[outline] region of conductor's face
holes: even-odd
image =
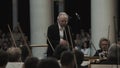
[[[59,23],[61,27],[65,27],[66,26],[68,21],[68,17],[65,15],[61,15],[60,17],[59,15],[58,22]]]

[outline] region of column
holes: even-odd
[[[17,26],[18,22],[18,0],[12,0],[12,9],[13,13],[12,11],[13,17],[12,21],[13,19],[13,29]]]
[[[58,5],[59,9],[58,11],[60,11],[58,12],[64,11],[64,0],[59,0],[59,7]]]
[[[114,20],[114,16],[115,17],[117,13],[116,14],[117,6],[116,8],[117,4],[116,1],[118,0],[91,0],[91,33],[92,37],[90,38],[92,38],[92,42],[97,50],[98,48],[99,50],[99,40],[104,37],[109,39],[111,43],[115,42],[115,31],[114,22],[115,24]],[[95,50],[92,45],[91,54],[92,52],[91,56],[92,55],[95,53]]]
[[[52,24],[52,9],[51,11],[52,7],[52,0],[30,0],[30,24],[31,38],[31,44],[34,45],[41,45],[46,44],[46,41],[47,29],[50,24]],[[41,55],[43,57],[44,52],[45,54],[46,49],[47,48],[43,49],[43,46],[41,50],[40,48],[42,47],[36,46],[38,47],[32,48],[33,56],[37,56],[37,57],[41,58]]]

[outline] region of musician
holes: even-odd
[[[108,50],[108,53],[107,60],[100,63],[104,64],[120,64],[120,45],[116,44],[114,44],[110,46]]]
[[[83,52],[84,56],[90,56],[90,50],[89,41],[84,41],[81,47],[81,51]]]
[[[75,67],[74,56],[73,52],[71,51],[64,51],[61,55],[60,60],[61,68],[74,68]]]
[[[12,32],[14,40],[17,46],[19,47],[20,41],[20,40],[22,36],[18,28],[18,24],[13,30],[13,32]]]
[[[67,45],[71,45],[70,40],[70,36],[69,32],[71,32],[71,28],[69,31],[69,26],[67,25],[68,23],[68,17],[67,13],[63,12],[60,12],[57,18],[57,23],[49,26],[48,28],[47,35],[48,39],[47,40],[48,47],[47,52],[47,57],[49,57],[53,55],[54,50],[52,50],[55,49],[57,45],[63,45],[63,46]],[[50,44],[51,42],[51,46]],[[53,49],[51,48],[53,47]]]
[[[98,56],[102,58],[106,58],[107,56],[107,52],[110,45],[110,41],[108,39],[104,38],[100,39],[99,45],[100,49],[96,51],[96,52],[94,56]]]
[[[9,56],[8,58],[8,53],[5,51],[1,49],[0,50],[0,68],[6,68],[7,62],[8,64],[8,60]]]
[[[20,62],[21,60],[21,55],[22,53],[20,48],[16,47],[12,47],[8,48],[7,52],[9,56],[7,57],[9,57],[8,60],[10,62]]]

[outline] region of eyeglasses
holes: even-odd
[[[100,44],[103,45],[110,45],[108,44]]]

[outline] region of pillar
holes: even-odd
[[[91,31],[92,31],[91,33],[92,37],[91,35],[92,42],[97,50],[98,48],[99,50],[99,40],[104,37],[109,39],[111,43],[115,42],[115,30],[114,23],[115,25],[114,18],[115,17],[117,13],[116,14],[117,6],[116,8],[117,4],[116,6],[116,0],[91,0]],[[91,55],[93,55],[95,52],[95,48],[94,50],[93,45],[91,45],[92,47],[91,51]]]
[[[13,19],[12,17],[13,23],[13,29],[17,26],[18,22],[18,0],[12,0],[12,11]]]
[[[31,44],[34,45],[41,45],[46,44],[46,40],[47,30],[48,26],[52,23],[52,9],[51,11],[52,7],[52,0],[30,0],[30,29],[31,33],[30,31],[31,35]],[[46,47],[44,50],[42,46],[42,50],[41,48],[40,50],[41,47],[37,46],[37,47],[32,48],[33,56],[37,56],[37,57],[41,58],[41,55],[43,58],[43,55],[46,51]]]
[[[64,11],[64,0],[59,0],[59,7],[58,5],[59,9],[58,11],[60,11],[58,12]]]

